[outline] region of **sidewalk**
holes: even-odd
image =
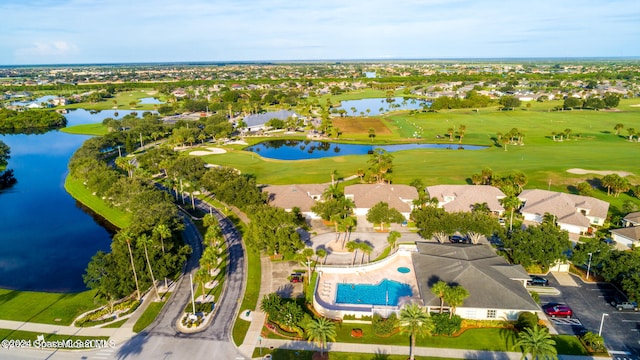
[[[520,360],[523,354],[519,352],[500,352],[442,348],[416,347],[414,355],[461,359],[481,359]],[[364,353],[379,355],[389,355],[393,354],[402,355],[409,355],[409,346],[380,345],[370,344],[334,343],[327,343],[327,351],[332,352],[341,352]],[[313,343],[299,341],[268,339],[263,340],[264,348],[274,347],[275,348],[296,350],[319,351],[319,347]],[[608,357],[573,356],[567,355],[558,355],[559,360],[570,360],[611,359]]]
[[[256,311],[252,311],[251,325],[246,335],[242,345],[239,348],[242,354],[250,358],[252,357],[254,351],[257,346],[262,347],[264,342],[260,335],[266,319],[266,314],[259,309],[260,302],[264,296],[270,292],[272,279],[271,274],[271,262],[268,256],[261,256],[261,281],[257,307]],[[240,311],[244,311],[248,309],[240,309]],[[235,320],[238,321],[245,321],[243,320]]]

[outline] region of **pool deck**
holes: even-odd
[[[336,304],[336,300],[337,284],[341,283],[358,284],[377,284],[385,279],[392,280],[402,283],[407,284],[411,287],[412,297],[401,297],[397,305],[401,307],[404,304],[421,301],[410,252],[401,252],[387,263],[383,266],[376,269],[367,269],[372,266],[345,267],[343,272],[322,272],[318,280],[318,286],[316,290],[317,300],[322,303],[323,307],[333,310],[352,309],[371,309],[372,305],[346,304]],[[400,267],[405,267],[411,270],[407,273],[402,273],[397,270]]]

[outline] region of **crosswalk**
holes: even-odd
[[[91,356],[91,359],[110,359],[115,358],[114,353],[115,353],[115,349],[111,348],[106,348],[96,352],[96,353]]]
[[[576,326],[580,326],[582,325],[580,321],[580,320],[573,318],[551,318],[550,320],[556,325],[563,325]]]

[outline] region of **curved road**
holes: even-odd
[[[231,329],[236,317],[240,300],[243,296],[243,283],[245,276],[244,251],[242,247],[240,234],[234,226],[231,221],[214,209],[213,213],[217,217],[228,246],[228,260],[227,277],[223,294],[216,305],[217,309],[211,324],[202,332],[191,334],[183,334],[178,331],[175,324],[182,315],[184,307],[190,302],[190,292],[188,275],[197,269],[199,259],[202,252],[202,238],[192,221],[184,216],[185,229],[183,233],[185,240],[192,246],[193,252],[186,264],[183,276],[177,285],[178,287],[154,323],[147,329],[119,347],[115,355],[115,359],[133,359],[137,358],[154,359],[188,359],[192,360],[217,358],[222,359],[246,359],[233,344],[231,337]],[[210,211],[209,205],[197,200],[196,204],[205,214]]]

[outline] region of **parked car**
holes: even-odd
[[[544,308],[544,310],[545,314],[553,318],[558,317],[562,317],[571,318],[573,314],[572,310],[569,306],[560,304],[559,304],[547,307]]]
[[[638,306],[636,302],[622,301],[617,301],[615,300],[611,302],[611,305],[615,307],[618,311],[638,311]]]
[[[458,235],[452,235],[454,236],[450,236],[450,242],[453,243],[467,243],[466,238]]]
[[[532,286],[547,286],[548,284],[548,280],[545,278],[535,275],[530,275],[530,280],[527,281],[527,285]]]
[[[498,221],[500,226],[504,227],[506,226],[505,221],[505,219],[503,218],[499,218]]]
[[[291,283],[299,283],[303,282],[303,274],[297,273],[292,273],[289,278]]]

